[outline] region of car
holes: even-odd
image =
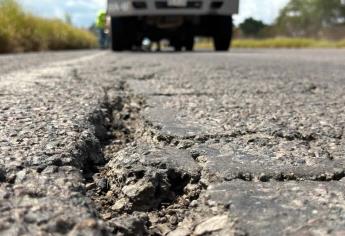
[[[163,39],[169,40],[171,46],[177,51],[185,50],[192,51],[194,46],[195,37],[200,36],[213,37],[215,51],[227,51],[231,45],[233,23],[232,16],[238,12],[239,8],[239,0],[108,0],[107,7],[107,13],[110,19],[111,50],[116,51],[130,50],[140,47],[144,39],[148,39],[154,42],[158,42]]]

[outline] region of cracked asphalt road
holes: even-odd
[[[131,53],[113,54],[109,52],[87,51],[1,56],[0,64],[0,234],[7,235],[271,235],[345,235],[345,160],[344,156],[345,94],[344,50],[236,50],[230,53]]]

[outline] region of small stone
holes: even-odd
[[[205,156],[199,156],[195,159],[199,162],[202,163],[206,163],[207,161],[207,157]]]
[[[117,145],[121,145],[122,143],[122,141],[120,140],[115,140],[114,139],[113,144]]]
[[[152,197],[146,193],[150,193],[153,188],[154,190],[154,185],[153,187],[152,183],[145,181],[147,180],[140,179],[136,184],[125,186],[122,188],[122,192],[127,196],[131,198],[137,197],[141,195],[143,195],[140,197],[147,198]],[[148,198],[147,200],[149,200]]]
[[[186,141],[181,141],[178,145],[177,147],[180,149],[186,149],[191,147],[195,144],[194,143],[192,140],[184,140]],[[192,154],[192,158],[193,157],[195,157],[195,158],[199,155],[195,155],[193,156],[193,152]]]
[[[189,206],[192,207],[197,207],[198,205],[198,201],[197,200],[193,200],[190,204]]]
[[[164,216],[160,218],[159,221],[161,223],[166,223],[168,220],[166,216]]]
[[[169,217],[169,223],[173,225],[177,225],[178,223],[178,217],[175,215],[173,215]]]
[[[186,236],[191,235],[191,231],[185,228],[179,228],[169,233],[167,236]]]
[[[220,216],[216,216],[209,219],[205,221],[198,225],[197,226],[194,231],[194,234],[197,235],[203,235],[217,231],[222,230],[226,225],[229,221],[228,216],[226,215],[222,215]]]
[[[110,190],[110,191],[107,192],[106,195],[107,198],[112,198],[110,197],[114,196],[114,192]]]
[[[187,207],[190,205],[190,200],[189,200],[185,198],[181,198],[179,202],[180,205]]]
[[[87,191],[88,191],[95,188],[96,186],[96,184],[94,183],[87,183],[89,184],[85,184],[87,185],[85,186]]]
[[[110,220],[112,218],[112,214],[110,213],[106,213],[102,215],[102,218],[105,220]]]
[[[20,171],[16,174],[16,181],[19,183],[23,181],[23,179],[24,181],[27,174],[27,171],[25,169]]]
[[[150,214],[149,217],[150,222],[153,224],[157,223],[159,220],[158,216],[155,214]]]
[[[98,188],[102,191],[104,191],[108,190],[108,182],[106,178],[103,178],[96,182]]]
[[[119,200],[115,202],[115,204],[110,208],[115,211],[120,211],[124,209],[127,204],[127,200],[124,198],[123,198]]]

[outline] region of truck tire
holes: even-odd
[[[133,19],[129,17],[112,17],[111,20],[111,50],[116,51],[131,50],[135,40],[135,29],[133,26]]]
[[[213,31],[213,35],[214,47],[216,51],[227,51],[229,50],[232,38],[233,23],[232,22],[232,16],[214,16],[213,21],[214,30]]]

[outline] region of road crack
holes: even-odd
[[[136,235],[163,235],[177,228],[178,223],[182,221],[189,214],[203,187],[200,183],[202,168],[197,161],[193,159],[191,153],[163,143],[152,138],[151,133],[141,116],[140,111],[145,105],[144,99],[131,93],[126,83],[122,82],[118,89],[104,88],[105,96],[105,101],[102,111],[102,115],[95,115],[92,119],[98,139],[100,140],[104,163],[98,163],[92,162],[84,167],[84,175],[86,182],[87,196],[92,200],[100,218],[105,221],[113,234]]]

